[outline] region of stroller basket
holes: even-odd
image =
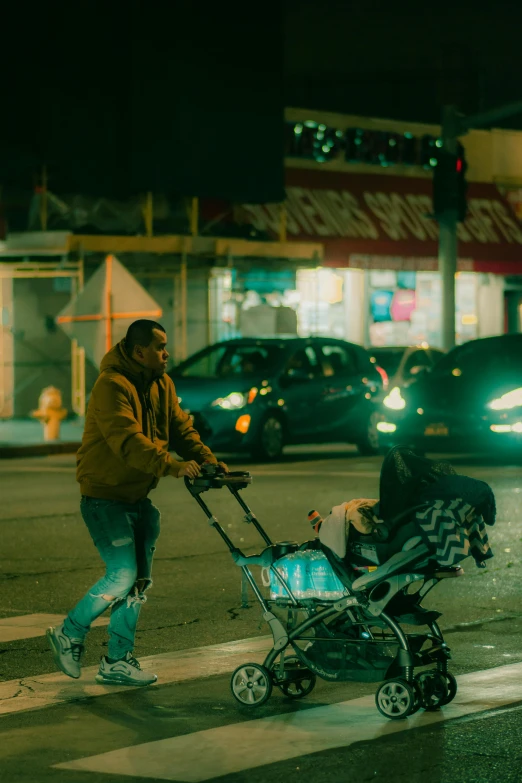
[[[393,645],[389,642],[377,643],[373,641],[362,642],[356,639],[337,638],[333,636],[313,640],[303,649],[295,647],[297,654],[304,665],[327,681],[344,681],[379,682],[386,678],[386,674],[393,664],[397,653],[397,644]]]

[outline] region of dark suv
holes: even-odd
[[[438,362],[430,373],[422,374],[417,381],[404,388],[395,387],[384,400],[381,411],[382,419],[378,424],[380,445],[385,449],[396,444],[410,444],[418,451],[467,451],[474,450],[515,451],[519,453],[522,442],[522,334],[511,334],[474,340],[454,348]]]
[[[280,457],[285,444],[339,442],[356,443],[361,454],[375,454],[378,447],[377,423],[380,418],[373,401],[382,390],[382,380],[367,352],[359,346],[341,340],[317,337],[307,338],[236,339],[213,345],[193,355],[170,372],[183,408],[192,414],[197,428],[212,450],[226,451],[247,450],[258,458],[274,460]]]

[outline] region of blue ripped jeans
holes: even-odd
[[[144,592],[152,584],[151,573],[155,544],[160,532],[160,512],[148,498],[133,504],[82,496],[80,507],[83,519],[106,567],[106,573],[88,592],[70,612],[64,622],[63,632],[74,640],[84,641],[92,623],[108,608],[112,606],[108,631],[109,635],[108,656],[114,659],[120,659],[133,650],[136,630],[141,605],[146,599]],[[108,600],[102,596],[112,596],[115,600]]]

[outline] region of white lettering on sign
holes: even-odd
[[[438,271],[438,262],[437,258],[399,257],[381,256],[377,255],[373,256],[357,254],[350,254],[348,267],[362,269],[383,269],[397,271],[430,271],[434,272]],[[470,259],[458,259],[457,264],[458,271],[474,271],[474,262]]]
[[[253,226],[260,231],[271,231],[275,234],[279,234],[279,229],[280,219],[278,214],[276,221],[272,219],[269,209],[270,205],[260,205],[244,204],[243,207],[249,216]],[[295,233],[299,233],[299,231],[295,231]]]
[[[469,203],[469,209],[473,216],[479,221],[487,242],[498,243],[500,240],[498,235],[493,228],[493,222],[488,213],[488,207],[491,202],[484,199],[471,199]]]
[[[427,235],[415,211],[411,210],[410,205],[403,197],[396,193],[391,193],[391,201],[394,208],[401,216],[401,220],[406,226],[410,232],[417,239],[422,240],[426,240]],[[424,218],[422,222],[426,222],[426,218]]]
[[[376,239],[380,236],[378,230],[368,215],[360,208],[357,200],[351,193],[344,191],[324,190],[323,196],[329,209],[334,212],[341,227],[341,236],[356,237]]]
[[[316,236],[331,236],[332,234],[328,227],[325,223],[322,215],[320,215],[315,204],[314,191],[301,188],[293,188],[294,194],[302,211],[311,225]]]
[[[299,199],[296,196],[293,189],[287,189],[287,220],[292,216],[294,217],[296,224],[300,227],[295,233],[296,234],[306,233],[304,234],[314,235],[314,230],[301,206]],[[289,223],[287,221],[287,229],[289,233],[294,233],[291,228]]]
[[[398,224],[399,222],[391,209],[387,199],[386,194],[381,193],[373,194],[365,192],[364,197],[365,202],[380,222],[381,227],[390,239],[398,240],[407,238],[407,234]]]
[[[364,191],[362,205],[351,192],[328,189],[312,189],[290,186],[287,190],[287,233],[292,236],[308,235],[315,237],[341,237],[371,239],[388,238],[395,241],[407,240],[413,238],[420,241],[437,240],[438,233],[438,223],[429,217],[432,211],[432,201],[428,195],[373,192]],[[522,245],[522,230],[501,201],[472,198],[468,200],[469,215],[464,223],[459,223],[457,228],[458,238],[461,242],[499,243],[505,241]],[[279,233],[280,223],[280,205],[243,205],[257,230]]]
[[[492,201],[491,204],[492,213],[496,220],[496,224],[502,230],[508,241],[513,241],[518,244],[522,244],[522,230],[507,208],[501,203],[497,201]]]
[[[473,240],[473,238],[463,223],[457,223],[457,236],[459,241],[464,242],[469,242]],[[437,228],[438,230],[438,225],[436,222]]]
[[[409,205],[411,210],[414,211],[421,222],[423,228],[430,240],[435,240],[439,237],[438,224],[432,219],[427,217],[432,211],[432,202],[429,196],[425,195],[408,194],[405,199]]]

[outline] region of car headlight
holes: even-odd
[[[399,387],[394,387],[389,394],[384,398],[383,403],[387,408],[394,410],[401,410],[405,408],[406,402],[402,396],[401,391]]]
[[[511,409],[522,405],[522,388],[517,388],[505,394],[489,403],[488,407],[493,410],[497,411]]]
[[[239,392],[232,392],[225,397],[219,398],[212,403],[213,406],[218,406],[226,410],[236,410],[244,407],[247,403],[247,395]]]

